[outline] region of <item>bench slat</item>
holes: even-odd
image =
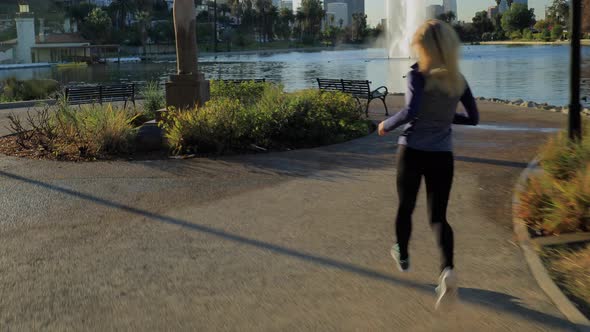
[[[81,104],[86,102],[99,103],[106,101],[135,101],[135,84],[113,84],[111,85],[79,86],[74,86],[66,87],[65,92],[69,104]]]

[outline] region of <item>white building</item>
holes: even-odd
[[[14,52],[14,58],[17,63],[32,63],[32,54],[31,49],[35,46],[36,42],[35,27],[35,19],[32,14],[24,13],[20,13],[15,19],[16,23],[17,37],[17,41]]]
[[[452,12],[457,16],[458,16],[457,5],[457,0],[443,0],[443,9],[444,13]]]
[[[438,18],[440,15],[444,13],[444,11],[443,6],[439,5],[431,5],[427,7],[426,12],[427,18],[434,19]]]
[[[327,7],[327,12],[328,14],[333,15],[336,26],[340,26],[340,22],[342,22],[342,26],[345,27],[349,25],[350,24],[349,20],[348,5],[345,3],[329,3]]]

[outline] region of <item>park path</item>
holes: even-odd
[[[569,331],[573,329],[537,286],[514,239],[511,221],[511,195],[516,179],[550,132],[565,125],[566,116],[483,102],[481,128],[456,127],[456,175],[449,216],[457,236],[457,269],[461,279],[461,303],[452,312],[440,313],[433,310],[439,255],[425,217],[424,195],[419,201],[411,247],[413,271],[405,275],[397,272],[390,257],[396,201],[394,182],[395,135],[383,139],[373,135],[351,142],[317,149],[278,153],[180,161],[69,163],[22,160],[0,156],[0,325],[3,330],[95,330],[314,331]],[[400,106],[400,97],[389,100],[393,108]],[[374,108],[373,118],[381,117]]]

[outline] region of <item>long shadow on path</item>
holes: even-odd
[[[84,193],[6,172],[0,170],[0,176],[59,193],[67,195],[109,208],[116,209],[165,224],[177,226],[189,230],[206,234],[224,240],[231,241],[292,258],[350,273],[360,276],[397,285],[414,289],[421,292],[432,293],[435,285],[424,284],[402,279],[360,266],[316,255],[247,237],[227,232],[223,230],[193,223],[183,220],[147,211]],[[481,289],[465,288],[460,291],[462,301],[471,304],[519,316],[525,319],[538,322],[548,326],[564,328],[573,326],[569,321],[522,306],[519,299],[510,295]]]

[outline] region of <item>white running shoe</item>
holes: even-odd
[[[396,263],[396,265],[401,272],[408,272],[410,267],[410,265],[409,258],[405,260],[401,260],[400,257],[400,253],[399,244],[396,243],[391,249],[390,253]]]
[[[450,303],[456,300],[458,295],[458,282],[456,274],[453,269],[449,268],[445,268],[441,274],[439,280],[439,285],[436,289],[437,297],[435,308],[438,310],[443,303]]]

